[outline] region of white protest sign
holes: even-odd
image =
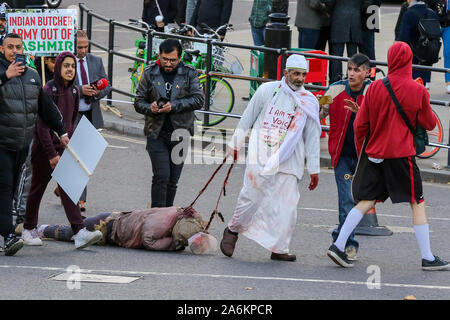
[[[79,201],[81,195],[105,150],[108,144],[106,141],[85,116],[83,116],[70,140],[69,146],[64,152],[53,172],[52,176],[75,204]]]
[[[59,9],[55,10],[37,9],[27,9],[23,10],[7,10],[7,33],[16,33],[22,38],[26,54],[41,56],[55,56],[62,52],[66,51],[75,52],[75,28],[77,24],[76,18],[77,14],[76,9]]]

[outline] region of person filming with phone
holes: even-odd
[[[184,64],[181,60],[182,48],[179,40],[167,39],[160,44],[159,51],[159,58],[156,62],[152,62],[144,71],[137,89],[134,107],[137,112],[145,115],[144,133],[147,137],[147,150],[151,160],[153,173],[151,193],[151,207],[171,207],[174,201],[178,182],[186,156],[186,149],[181,148],[180,152],[174,152],[177,156],[172,156],[172,150],[185,139],[184,146],[189,139],[183,133],[181,129],[189,136],[194,134],[194,122],[195,118],[194,111],[202,108],[204,101],[203,93],[198,77],[198,73],[194,67]]]
[[[12,218],[12,208],[14,192],[18,184],[18,176],[21,168],[27,156],[35,127],[35,123],[38,115],[51,130],[56,132],[64,147],[70,142],[62,121],[62,116],[57,107],[50,98],[43,90],[39,74],[33,69],[26,67],[25,62],[23,42],[21,37],[13,32],[6,35],[0,48],[0,160],[0,235],[4,237],[5,255],[9,256],[13,255],[23,247],[23,240],[15,235],[15,229]]]

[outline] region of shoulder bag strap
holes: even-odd
[[[389,80],[386,76],[382,81],[388,91],[390,96],[394,103],[398,112],[399,112],[405,123],[406,124],[413,135],[414,136],[415,131],[412,125],[404,111],[397,98],[390,84]]]

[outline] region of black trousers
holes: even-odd
[[[174,147],[178,145],[182,141],[171,141],[171,134],[164,131],[161,132],[157,139],[147,138],[147,150],[151,159],[153,175],[152,179],[151,198],[151,207],[168,207],[173,206],[174,200],[176,193],[178,180],[179,180],[187,153],[181,148],[180,152],[172,154]]]
[[[358,48],[356,43],[333,43],[330,51],[331,55],[338,56],[343,56],[344,50],[346,46],[347,52],[348,57],[350,57],[357,53]],[[343,74],[342,67],[342,61],[332,60],[330,63],[330,84],[343,79],[346,72],[346,70]]]
[[[19,174],[22,166],[24,163],[29,150],[28,146],[22,150],[18,151],[12,151],[0,148],[0,222],[0,235],[4,237],[15,232],[15,228],[13,224],[12,215],[12,209],[14,193],[17,187]]]

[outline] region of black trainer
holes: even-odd
[[[347,257],[346,253],[341,251],[333,244],[332,244],[329,249],[328,248],[327,254],[334,262],[340,266],[348,268],[349,267],[353,267],[354,265]]]
[[[430,261],[425,259],[422,259],[422,270],[429,271],[435,271],[444,270],[449,268],[449,264],[447,261],[441,260],[438,256],[434,256],[435,258],[435,260],[434,261]]]
[[[19,237],[18,237],[13,233],[8,235],[5,239],[4,244],[4,248],[5,256],[11,256],[13,255],[22,248],[24,244],[23,240]]]

